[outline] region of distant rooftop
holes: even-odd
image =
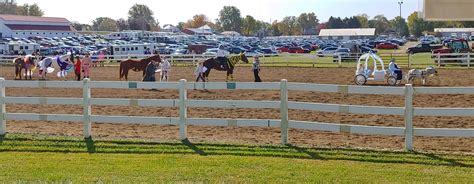
[[[435,27],[434,32],[474,32],[474,28],[436,28]]]
[[[357,28],[351,29],[353,28],[350,28],[346,29],[322,29],[319,34],[319,36],[374,36],[375,34],[375,28]]]
[[[59,23],[69,23],[71,22],[64,18],[50,17],[27,16],[9,15],[0,14],[0,19],[2,19],[5,21],[14,21],[33,22],[42,22]]]

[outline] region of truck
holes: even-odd
[[[424,52],[432,52],[432,51],[437,49],[441,49],[443,46],[439,44],[433,44],[421,43],[417,45],[416,46],[407,48],[407,49],[406,53],[411,54],[419,53]]]
[[[465,55],[457,55],[455,54],[462,53],[471,53],[472,51],[467,40],[465,39],[454,39],[447,43],[447,48],[442,48],[433,50],[432,53],[432,58],[438,57],[443,58],[461,58],[468,57]],[[458,60],[449,60],[449,61],[453,62],[457,62],[464,63],[468,61],[465,59],[460,59]],[[435,60],[436,64],[439,60]],[[449,55],[452,54],[454,55]]]

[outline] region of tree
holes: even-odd
[[[397,17],[390,21],[391,25],[392,28],[396,30],[399,34],[401,36],[408,36],[409,34],[409,30],[406,22],[405,19],[399,16],[397,16]]]
[[[180,30],[186,29],[184,28],[185,26],[185,22],[179,22],[177,26],[176,27]]]
[[[363,28],[368,28],[369,26],[369,16],[366,14],[358,14],[360,15],[356,15],[355,18],[357,18],[360,24],[360,27]]]
[[[278,21],[275,20],[272,24],[271,27],[271,32],[272,36],[281,36],[282,34],[278,27],[279,24]]]
[[[327,29],[327,23],[321,23],[320,25],[319,23],[316,29],[316,34],[320,35],[319,34],[322,29]]]
[[[0,2],[0,14],[5,14],[16,15],[17,13],[17,5],[15,1],[13,0],[7,1],[9,0],[5,0],[5,1]]]
[[[315,13],[302,13],[298,18],[297,20],[303,34],[311,34],[311,32],[309,31],[315,30],[317,25],[318,25],[319,21],[316,16]]]
[[[121,31],[125,30],[129,30],[129,25],[128,21],[122,18],[121,18],[116,21],[117,23],[118,29]]]
[[[374,17],[373,22],[373,28],[376,28],[376,33],[379,34],[380,34],[386,31],[387,28],[389,28],[389,22],[387,18],[383,15],[378,15]]]
[[[218,24],[222,27],[223,31],[235,31],[240,33],[241,32],[242,24],[242,20],[240,10],[234,6],[224,6],[222,10],[219,13],[219,15]]]
[[[150,30],[159,28],[159,24],[157,20],[153,17],[154,13],[153,12],[148,6],[140,4],[134,4],[130,9],[128,13],[128,18],[129,28],[133,30]]]
[[[119,28],[116,21],[108,17],[98,17],[100,18],[96,18],[93,22],[93,24],[92,26],[94,31],[118,31],[119,29]]]
[[[248,15],[243,19],[242,23],[243,25],[242,31],[243,35],[249,36],[253,36],[257,32],[259,28],[257,24],[257,22],[252,16]]]
[[[423,19],[419,18],[417,12],[413,12],[408,18],[408,28],[410,33],[416,36],[420,36],[426,31],[433,31],[434,28],[433,23],[424,21]]]
[[[343,23],[344,21],[344,28],[360,28],[361,26],[361,25],[359,21],[356,17],[354,17],[346,18],[348,17],[344,18]]]
[[[298,24],[297,18],[294,16],[286,16],[278,25],[278,27],[281,32],[284,35],[297,35],[302,33]]]
[[[327,23],[327,27],[330,29],[334,29],[343,28],[345,27],[344,22],[340,19],[342,18],[338,17],[336,18],[331,16],[328,21]]]
[[[203,14],[200,14],[193,16],[193,18],[189,20],[184,24],[184,28],[198,28],[208,24],[209,22],[209,20],[207,16]]]

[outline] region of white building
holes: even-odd
[[[439,33],[444,37],[451,37],[464,38],[466,39],[470,37],[468,36],[474,35],[474,28],[436,28],[435,27],[434,32]]]
[[[319,37],[324,40],[344,40],[363,39],[367,39],[375,37],[375,28],[356,28],[352,29],[324,29],[320,30]]]
[[[73,36],[77,34],[75,29],[71,26],[71,22],[64,18],[42,17],[28,16],[6,15],[0,15],[0,38],[5,37],[9,37],[26,38],[35,36],[50,37],[62,37]]]
[[[180,29],[172,25],[168,24],[166,25],[161,29],[163,32],[167,32],[176,33],[180,32]]]

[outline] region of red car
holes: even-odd
[[[385,43],[381,43],[376,46],[377,49],[397,49],[400,47],[396,44],[388,42],[383,42]]]
[[[289,48],[291,47],[288,46],[285,46],[275,49],[280,52],[289,52]]]
[[[290,47],[288,52],[291,53],[309,53],[312,51],[305,49],[304,49],[301,47]]]

